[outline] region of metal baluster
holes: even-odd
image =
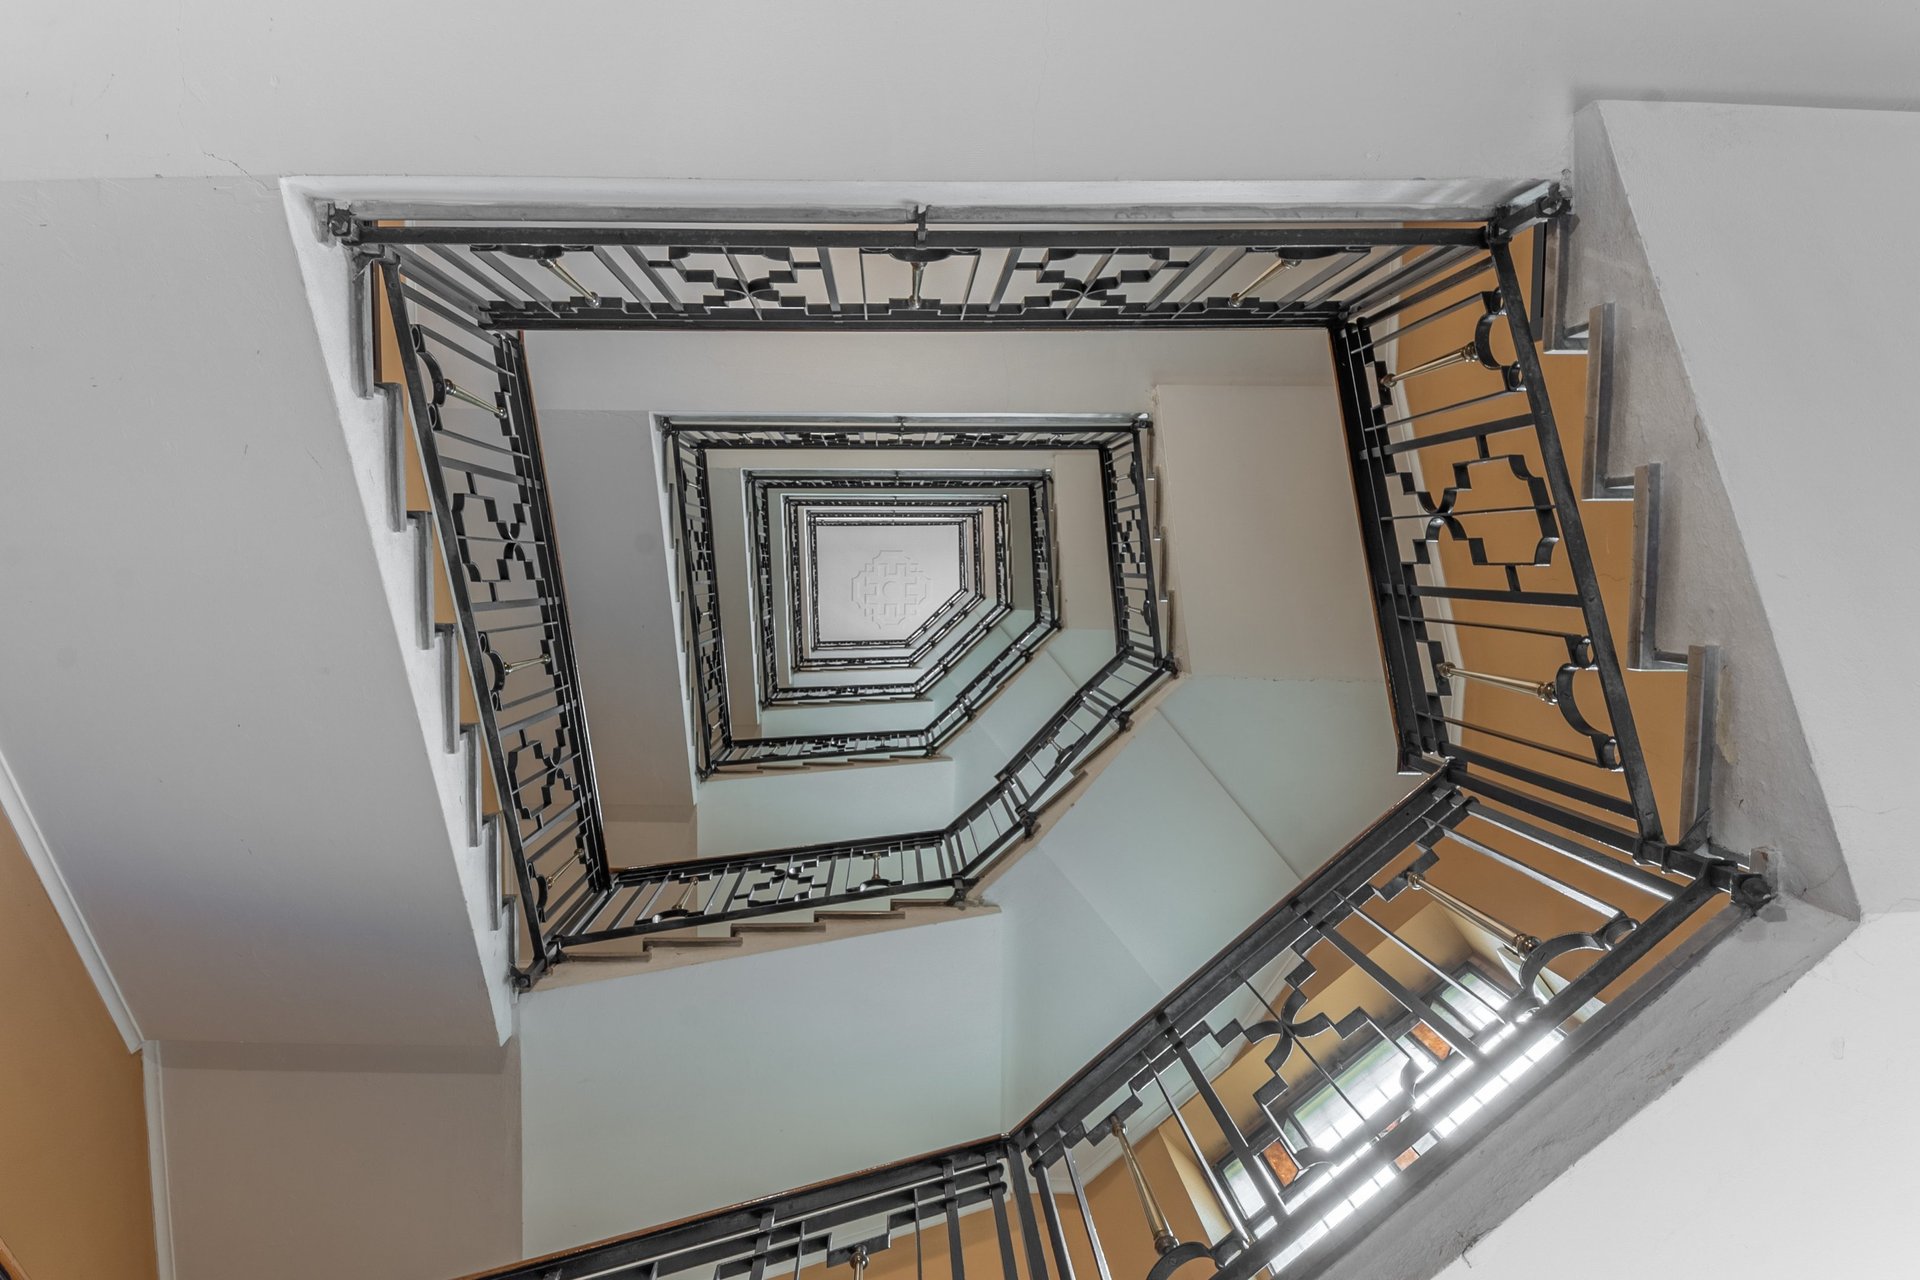
[[[1061,1138],[1062,1154],[1082,1222],[1087,1235],[1100,1280],[1114,1280],[1104,1252],[1086,1195],[1084,1186],[1071,1150],[1063,1134]]]
[[[1005,1183],[997,1178],[990,1183],[989,1194],[993,1214],[1002,1270],[1003,1280],[1021,1280],[1013,1248],[1010,1223],[1005,1202]]]
[[[1191,1083],[1233,1152],[1265,1201],[1276,1223],[1284,1220],[1287,1212],[1273,1174],[1262,1153],[1255,1150],[1242,1133],[1225,1105],[1191,1055],[1184,1042],[1162,1015],[1162,1035],[1175,1052]]]
[[[1072,1263],[1057,1205],[1044,1164],[1036,1162],[1032,1166],[1037,1192],[1041,1202],[1041,1209],[1054,1257],[1057,1274],[1056,1280],[1077,1280]]]
[[[1175,1104],[1157,1068],[1150,1062],[1149,1069],[1156,1086],[1176,1123],[1197,1166],[1202,1172],[1212,1197],[1229,1225],[1233,1235],[1243,1249],[1251,1245],[1253,1234],[1236,1201],[1219,1182],[1210,1160],[1204,1155],[1182,1113]]]
[[[945,1200],[947,1217],[950,1273],[949,1280],[965,1280],[965,1270],[959,1209],[959,1194],[955,1177],[955,1162],[950,1158],[942,1162],[943,1176],[943,1193]]]

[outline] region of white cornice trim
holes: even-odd
[[[53,905],[56,912],[130,1053],[140,1050],[143,1040],[138,1024],[64,878],[41,829],[30,810],[4,755],[0,755],[0,810],[5,813]]]
[[[162,1072],[160,1042],[147,1042],[141,1045],[150,1182],[153,1214],[157,1280],[173,1280],[176,1275]]]

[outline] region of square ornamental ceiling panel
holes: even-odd
[[[911,507],[859,516],[806,511],[799,554],[811,587],[796,614],[802,624],[802,662],[828,649],[909,650],[950,607],[977,593],[981,514],[913,516]]]
[[[911,521],[897,514],[865,522],[808,517],[805,553],[814,588],[801,614],[814,642],[858,646],[890,641],[902,642],[930,616],[943,610],[971,581],[971,540],[961,519]]]
[[[801,721],[773,709],[803,704],[897,703],[911,698],[935,703],[958,690],[963,673],[977,673],[992,654],[980,651],[1022,642],[1023,628],[1035,628],[1027,640],[1041,638],[1055,620],[1054,610],[1039,616],[1034,609],[1036,576],[1052,572],[1047,515],[1033,516],[1046,486],[1036,481],[1033,494],[1006,488],[982,490],[969,500],[901,495],[856,500],[770,491],[770,505],[788,509],[787,522],[772,521],[774,559],[787,565],[790,581],[772,580],[773,600],[759,602],[775,643],[762,647],[761,729],[807,731],[822,723],[813,716]],[[923,534],[951,531],[958,525],[961,557],[954,567],[962,588],[929,612],[927,599],[918,605],[919,623],[894,629],[901,639],[858,644],[816,637],[821,602],[844,593],[845,608],[857,607],[854,590],[871,593],[875,584],[853,581],[880,552],[899,549],[875,544],[846,566],[851,575],[838,581],[820,578],[812,538],[816,533],[859,532],[859,526],[920,529]],[[903,723],[904,708],[883,719],[838,715],[834,724]],[[1008,567],[1004,548],[1015,547],[1024,564],[1016,576]],[[1036,570],[1031,530],[1038,527],[1043,533]],[[1009,496],[1019,497],[1019,511],[1011,511]]]
[[[1056,627],[1051,475],[1045,471],[958,472],[933,468],[915,472],[742,472],[751,522],[748,540],[757,569],[753,586],[760,668],[756,697],[760,707],[935,698],[960,687],[955,676],[984,670],[996,655],[972,652],[991,636],[1001,648],[1033,646]],[[1015,624],[1011,633],[995,632],[1004,619]],[[927,566],[941,556],[938,573]]]
[[[786,497],[789,586],[793,605],[789,624],[797,671],[856,666],[916,666],[924,662],[928,651],[983,601],[1006,602],[1004,546],[1008,536],[1006,498],[998,494],[956,504],[911,498],[888,499],[883,507],[856,500]],[[960,542],[956,574],[961,587],[932,609],[919,604],[912,629],[896,639],[836,638],[821,631],[822,598],[853,600],[875,588],[862,561],[845,581],[821,580],[818,533],[822,530],[894,527],[902,525],[955,526]],[[993,576],[989,579],[987,561],[992,561]]]

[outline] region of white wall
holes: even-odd
[[[245,180],[0,185],[0,272],[18,302],[0,321],[8,394],[7,465],[0,467],[0,672],[0,747],[146,1039],[364,1043],[498,1043],[489,985],[504,985],[497,955],[482,952],[463,896],[462,865],[434,777],[439,734],[415,705],[403,649],[276,188]]]
[[[999,1130],[1003,919],[983,911],[949,921],[538,992],[521,1005],[526,1250],[535,1254],[805,1184]]]
[[[1147,412],[1152,408],[1151,390],[1160,383],[1226,384],[1323,383],[1331,377],[1325,339],[1316,333],[1236,330],[1027,333],[1002,331],[953,333],[821,332],[789,333],[533,332],[528,344],[542,409],[608,409],[694,412],[791,413]]]
[[[593,745],[593,763],[603,805],[662,810],[691,810],[694,785],[688,759],[678,641],[680,626],[658,500],[657,454],[646,414],[640,410],[571,411],[550,407],[546,372],[535,361],[530,369],[540,404],[540,427],[575,641]]]
[[[1396,774],[1384,692],[1377,684],[1186,677],[1050,832],[986,892],[998,913],[536,992],[520,1004],[528,1251],[533,1252],[635,1228],[996,1131],[1017,1120],[1408,788]]]
[[[161,1047],[161,1105],[153,1117],[163,1140],[175,1274],[182,1280],[313,1280],[350,1275],[368,1280],[442,1280],[521,1257],[517,1070],[511,1049],[449,1052],[377,1050],[339,1051],[179,1044]]]
[[[1920,720],[1920,682],[1888,675],[1889,656],[1914,652],[1920,605],[1886,552],[1907,542],[1908,478],[1920,469],[1913,399],[1910,300],[1920,289],[1920,256],[1896,245],[1881,253],[1871,236],[1810,251],[1804,237],[1842,208],[1896,210],[1920,200],[1920,115],[1608,102],[1582,119],[1580,187],[1593,193],[1590,242],[1578,252],[1580,302],[1618,299],[1623,336],[1615,471],[1652,459],[1665,465],[1670,492],[1662,554],[1662,645],[1719,641],[1729,661],[1715,806],[1721,839],[1780,849],[1786,884],[1830,909],[1866,911],[1920,907],[1920,800],[1906,763],[1912,724]]]
[[[1815,6],[1645,0],[1542,8],[1488,0],[1446,6],[1396,0],[1366,10],[1206,0],[1169,15],[1151,0],[1069,0],[1044,6],[989,0],[965,8],[838,0],[798,7],[773,1],[667,9],[599,1],[569,6],[563,24],[526,28],[524,6],[504,0],[398,5],[358,0],[327,6],[208,0],[186,7],[44,1],[15,7],[0,64],[14,107],[0,122],[3,167],[18,177],[329,173],[1012,179],[1510,177],[1558,172],[1572,110],[1594,96],[1912,106],[1920,18],[1910,6],[1858,0]]]
[[[1189,676],[1050,832],[987,890],[1006,918],[1006,1109],[1009,1122],[1019,1118],[1409,789],[1411,781],[1394,775],[1393,737],[1381,686],[1323,681],[1268,681]]]
[[[1323,367],[1310,386],[1159,385],[1155,393],[1162,495],[1160,515],[1176,598],[1176,634],[1185,667],[1201,674],[1288,679],[1383,680],[1379,649],[1343,434],[1324,337],[1312,336]]]
[[[1811,1275],[1897,1276],[1913,1272],[1910,1232],[1915,1180],[1910,1154],[1920,1142],[1920,1116],[1910,1104],[1913,1064],[1920,1055],[1920,1028],[1911,1016],[1911,979],[1920,964],[1920,917],[1910,912],[1871,919],[1738,1034],[1487,1236],[1474,1242],[1443,1275],[1446,1280],[1519,1280],[1549,1273],[1567,1280],[1610,1280],[1624,1272],[1657,1280],[1736,1275],[1757,1280],[1798,1280]]]

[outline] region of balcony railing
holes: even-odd
[[[827,845],[624,870],[609,867],[534,410],[520,337],[485,328],[480,299],[450,273],[420,260],[378,252],[386,312],[399,336],[412,420],[429,487],[478,700],[494,787],[504,811],[505,852],[519,879],[524,949],[516,974],[527,985],[572,949],[672,930],[882,898],[961,897],[1037,827],[1041,812],[1074,783],[1075,772],[1127,727],[1132,711],[1173,671],[1151,551],[1142,438],[1151,425],[1144,417],[1105,415],[1042,418],[790,420],[780,425],[678,417],[664,425],[672,484],[683,487],[681,564],[690,603],[690,636],[704,772],[729,765],[935,750],[967,724],[1054,628],[1056,587],[1045,503],[1034,514],[1036,618],[918,731],[733,740],[728,730],[726,673],[704,473],[706,450],[720,448],[1089,449],[1099,456],[1116,654],[1047,721],[998,773],[995,784],[943,829]]]
[[[547,939],[554,922],[569,919],[609,892],[610,878],[591,747],[524,348],[518,335],[482,330],[444,296],[388,265],[381,276],[385,312],[399,341],[408,412],[428,491],[475,697],[507,865],[513,869],[529,952],[519,976],[530,982],[552,959]]]

